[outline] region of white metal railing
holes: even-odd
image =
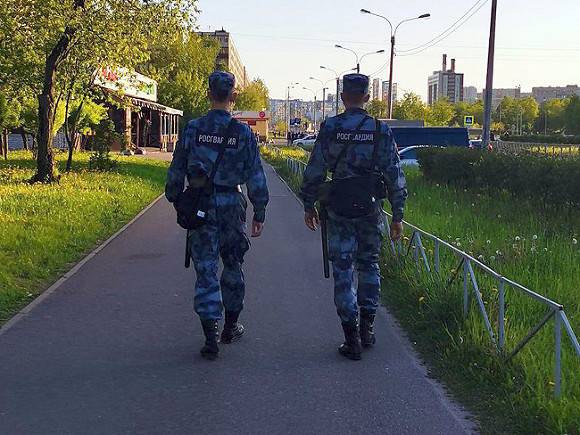
[[[513,154],[530,153],[530,152],[542,154],[550,156],[567,157],[580,156],[580,144],[561,144],[539,143],[513,142],[505,141],[497,141],[493,143],[493,150],[502,153]]]
[[[472,256],[443,240],[408,222],[404,221],[405,226],[413,231],[406,252],[401,241],[395,242],[389,240],[391,251],[394,256],[407,256],[412,249],[414,261],[418,268],[423,264],[427,273],[441,275],[440,261],[442,248],[450,250],[460,261],[455,273],[448,282],[448,287],[456,279],[461,268],[463,272],[463,315],[468,316],[470,307],[470,293],[469,288],[471,287],[484,321],[487,332],[499,353],[509,360],[519,353],[530,341],[553,317],[554,319],[555,356],[554,373],[555,396],[560,398],[562,379],[562,326],[564,328],[580,362],[580,343],[567,317],[563,305],[527,288],[516,282],[503,276]],[[505,330],[506,290],[509,286],[524,295],[533,299],[547,307],[547,313],[514,348],[510,353],[505,354]],[[496,337],[486,308],[482,296],[476,276],[475,270],[479,270],[496,280],[498,284],[498,332]],[[306,166],[304,162],[290,158],[286,158],[285,163],[292,173],[298,176],[303,176]],[[434,244],[432,268],[423,244],[423,239],[430,239]],[[392,214],[386,213],[391,218]]]

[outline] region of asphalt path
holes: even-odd
[[[342,358],[335,349],[342,341],[340,324],[333,306],[332,283],[322,277],[319,238],[304,227],[299,203],[270,167],[266,169],[271,193],[267,225],[262,238],[254,241],[245,266],[247,286],[246,308],[241,318],[248,331],[241,342],[221,347],[220,359],[212,363],[202,359],[198,353],[203,341],[201,327],[192,310],[194,272],[183,268],[184,232],[176,226],[172,207],[162,199],[26,316],[0,335],[0,435],[36,434],[338,434],[466,434],[473,430],[464,413],[444,395],[442,388],[430,379],[386,310],[381,309],[376,324],[378,343],[359,363]]]

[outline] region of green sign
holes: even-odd
[[[464,126],[473,126],[474,124],[474,116],[465,116],[464,119]]]

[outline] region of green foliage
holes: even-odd
[[[368,102],[366,106],[367,112],[373,117],[381,119],[384,119],[388,117],[387,112],[388,107],[386,102],[378,99],[373,99]]]
[[[117,164],[115,160],[111,159],[110,154],[110,148],[111,144],[121,141],[122,139],[121,135],[115,131],[114,123],[107,119],[103,119],[95,129],[95,134],[92,141],[93,149],[93,153],[90,157],[89,162],[89,169],[95,171],[109,171],[114,170]]]
[[[425,120],[428,126],[442,126],[446,127],[449,126],[455,114],[454,106],[446,99],[438,99],[433,105],[426,107]]]
[[[269,109],[269,93],[268,89],[262,80],[258,78],[254,80],[247,86],[239,92],[236,100],[235,107],[236,110],[259,111]]]
[[[519,201],[527,200],[537,202],[538,207],[556,214],[562,210],[570,210],[580,207],[580,159],[575,158],[563,159],[556,159],[539,155],[507,155],[460,148],[426,148],[418,151],[420,166],[426,178],[431,181],[477,190],[496,195],[506,191]]]
[[[454,107],[454,116],[451,122],[451,125],[462,127],[464,126],[464,122],[465,116],[474,116],[475,124],[479,125],[483,125],[484,110],[484,106],[483,101],[479,100],[477,102],[471,103],[465,101],[456,103]]]
[[[425,120],[427,110],[427,106],[424,104],[419,95],[412,93],[407,93],[402,100],[395,102],[393,109],[393,118],[401,120]]]
[[[104,240],[119,229],[162,192],[165,182],[167,163],[144,159],[119,157],[117,169],[111,172],[99,172],[87,171],[90,153],[77,153],[72,172],[61,174],[59,184],[49,185],[30,185],[27,181],[34,173],[35,163],[28,152],[15,151],[9,154],[8,162],[0,161],[0,324],[39,294],[78,261],[100,241]],[[57,154],[57,165],[64,171],[66,154]]]
[[[512,97],[504,97],[494,114],[494,120],[504,123],[508,129],[515,131],[519,125],[523,130],[528,132],[532,131],[536,120],[539,114],[539,106],[535,99],[531,97],[520,99],[516,99]]]
[[[92,132],[107,116],[107,108],[89,99],[88,99],[81,103],[81,102],[75,100],[69,109],[69,120],[76,120],[77,128],[80,134],[86,135]]]
[[[215,61],[220,48],[218,42],[212,39],[204,38],[189,30],[183,30],[172,35],[165,40],[158,41],[152,48],[150,59],[138,67],[140,71],[158,81],[158,88],[159,100],[162,104],[184,110],[184,121],[203,115],[209,108],[207,96],[208,78],[215,68]]]
[[[566,132],[573,134],[580,134],[580,97],[574,96],[568,99],[564,114],[564,120]]]
[[[0,92],[0,129],[12,129],[18,127],[20,123],[21,106],[17,100],[11,100],[9,101],[4,93]]]
[[[525,135],[521,136],[513,135],[509,135],[502,138],[507,141],[530,143],[549,144],[580,144],[580,136],[574,136],[568,137],[560,135]]]

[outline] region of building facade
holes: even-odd
[[[499,88],[493,89],[492,94],[492,106],[493,110],[497,109],[497,108],[505,97],[508,97],[516,99],[520,99],[526,97],[522,94],[520,86],[515,88]],[[486,90],[484,89],[481,94],[477,94],[481,100],[485,100],[485,94]]]
[[[374,78],[372,84],[372,99],[377,100],[381,99],[381,82],[379,78]]]
[[[447,68],[447,56],[445,53],[443,56],[442,70],[438,71],[434,71],[432,75],[428,77],[428,101],[429,105],[433,105],[437,101],[443,98],[447,98],[448,101],[453,104],[464,100],[463,86],[464,80],[464,73],[456,73],[456,63],[455,59],[451,59],[451,66],[449,70]]]
[[[477,88],[473,86],[467,86],[469,87],[464,87],[464,101],[471,103],[475,103],[478,99],[478,95]]]
[[[563,87],[532,87],[532,94],[535,100],[539,103],[546,101],[557,99],[561,99],[576,95],[580,97],[580,87],[577,85],[570,85]]]
[[[381,93],[381,100],[385,102],[389,102],[389,81],[384,81],[382,82]],[[393,83],[393,89],[392,87],[393,95],[393,100],[392,98],[393,103],[397,101],[398,97],[398,85],[397,83]]]
[[[220,44],[220,49],[216,61],[216,69],[224,69],[232,73],[236,78],[237,86],[241,88],[246,87],[249,83],[245,66],[243,64],[237,49],[233,41],[231,34],[222,28],[221,30],[212,32],[199,32],[200,35],[206,37],[216,39]]]

